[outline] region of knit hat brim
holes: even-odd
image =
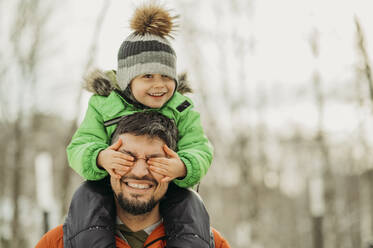
[[[125,89],[136,76],[146,74],[158,74],[165,75],[173,79],[177,82],[176,79],[176,72],[175,67],[171,67],[160,63],[158,62],[154,62],[152,63],[145,63],[147,64],[137,63],[130,67],[118,67],[117,76],[118,80],[118,84],[121,89]]]

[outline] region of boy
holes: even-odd
[[[131,22],[131,27],[134,31],[122,44],[118,53],[118,68],[116,78],[111,71],[104,77],[95,77],[89,86],[96,94],[91,97],[85,118],[73,138],[67,149],[67,153],[70,165],[75,171],[87,180],[99,180],[108,175],[119,178],[123,176],[133,164],[134,158],[129,154],[124,154],[116,150],[121,146],[121,140],[109,147],[111,136],[122,116],[141,111],[157,111],[174,120],[178,128],[179,136],[177,147],[177,153],[165,146],[164,150],[168,158],[152,158],[146,159],[150,170],[164,175],[163,181],[171,181],[179,187],[171,187],[168,193],[179,197],[179,201],[172,197],[173,201],[169,202],[165,199],[161,204],[161,210],[168,240],[168,247],[209,247],[209,218],[201,200],[181,198],[181,187],[186,188],[196,185],[206,173],[211,163],[212,157],[212,148],[204,133],[200,122],[199,113],[193,110],[193,105],[190,99],[175,91],[180,85],[176,77],[176,55],[167,38],[173,29],[173,21],[176,17],[171,17],[168,12],[158,6],[151,5],[141,7],[136,10]],[[174,224],[180,210],[186,215],[190,214],[190,221]],[[191,227],[196,235],[196,239],[187,239],[188,231]],[[208,220],[201,223],[195,223],[195,219]],[[196,197],[193,193],[187,197]],[[103,207],[108,203],[103,202]],[[93,227],[98,223],[92,223]]]

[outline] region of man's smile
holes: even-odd
[[[121,182],[125,184],[125,186],[129,188],[130,190],[138,192],[144,192],[155,187],[158,183],[154,180],[150,179],[141,180],[129,178],[123,178],[122,177]]]
[[[142,184],[130,183],[126,183],[126,185],[132,187],[132,188],[143,189],[147,189],[151,187],[150,185],[146,184]]]

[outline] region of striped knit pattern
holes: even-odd
[[[123,91],[128,86],[132,79],[139,75],[146,74],[159,74],[166,75],[172,78],[176,81],[176,54],[168,40],[158,36],[149,34],[139,35],[132,33],[122,44],[118,53],[118,61],[117,76],[118,84]]]

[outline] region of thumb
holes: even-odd
[[[122,141],[120,137],[115,143],[108,147],[108,149],[117,151],[121,146],[122,145]]]
[[[160,180],[163,182],[167,183],[171,181],[173,179],[171,177],[167,176],[162,179]]]
[[[174,158],[178,158],[178,154],[171,149],[165,144],[163,147],[166,154],[170,157]]]

